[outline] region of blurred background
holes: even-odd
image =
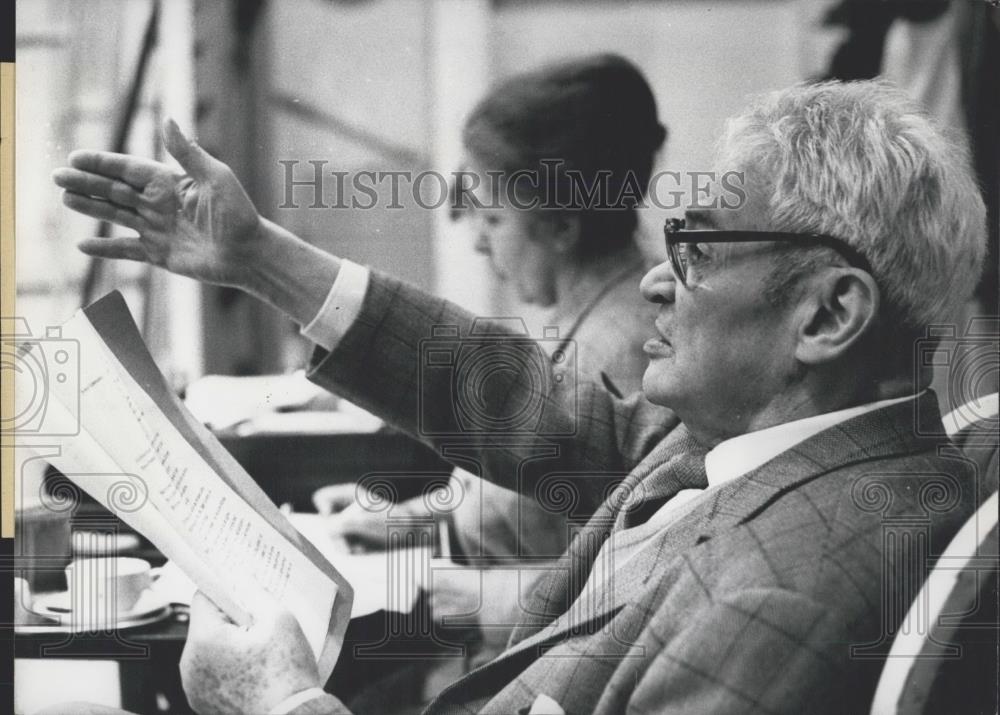
[[[73,147],[116,149],[164,158],[156,127],[167,113],[192,130],[208,150],[233,167],[262,213],[317,245],[408,279],[482,313],[518,312],[533,317],[496,285],[463,224],[449,222],[446,209],[282,209],[288,161],[298,181],[312,178],[311,161],[325,161],[324,171],[450,171],[459,167],[461,123],[473,103],[499,78],[557,58],[609,50],[629,57],[648,75],[670,135],[656,169],[684,172],[712,169],[712,144],[725,117],[740,108],[747,95],[814,78],[886,75],[912,91],[939,119],[971,141],[992,213],[992,243],[996,246],[996,84],[984,67],[996,65],[996,12],[984,1],[855,2],[839,0],[676,0],[661,2],[470,0],[132,0],[23,0],[18,3],[17,311],[37,331],[66,320],[77,307],[114,287],[122,288],[158,362],[178,389],[204,373],[244,375],[281,372],[300,367],[307,350],[295,327],[252,299],[227,289],[205,288],[136,265],[93,263],[73,249],[75,241],[102,228],[63,209],[49,175]],[[641,246],[652,260],[661,250],[660,227],[667,212],[652,207],[642,212]],[[294,199],[303,207],[311,203],[311,187],[298,187]],[[992,295],[996,295],[994,249]]]

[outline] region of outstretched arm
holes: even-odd
[[[419,370],[421,356],[435,325],[448,324],[473,345],[481,342],[474,330],[475,318],[454,305],[377,274],[367,289],[360,312],[329,355],[319,354],[312,378],[437,448],[456,443],[479,454],[445,456],[458,464],[480,466],[484,477],[535,497],[547,476],[556,472],[589,474],[580,515],[590,511],[606,497],[606,487],[620,480],[677,420],[639,399],[616,401],[601,387],[576,382],[571,371],[563,382],[553,373],[550,361],[521,360],[539,352],[499,323],[488,326],[490,348],[475,364],[486,366],[455,385],[448,369]],[[54,180],[65,190],[64,203],[78,212],[134,229],[138,236],[84,239],[79,248],[92,255],[146,262],[202,281],[240,288],[280,309],[302,325],[310,324],[322,308],[340,271],[342,262],[259,216],[231,169],[207,154],[169,119],[164,128],[165,145],[184,171],[143,158],[104,152],[73,152],[69,167],[55,171]],[[468,402],[489,428],[483,433],[456,421],[456,401]],[[533,418],[513,430],[503,426],[523,413]]]
[[[83,239],[78,247],[88,255],[145,262],[204,282],[240,288],[273,305],[304,326],[316,315],[339,271],[340,259],[316,248],[260,216],[230,168],[206,153],[195,141],[188,139],[171,119],[164,124],[164,139],[167,149],[184,171],[145,158],[107,152],[77,151],[69,155],[70,167],[55,170],[53,181],[64,190],[63,201],[67,207],[91,217],[106,220],[136,231],[138,236]]]

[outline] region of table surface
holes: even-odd
[[[94,632],[67,633],[64,629],[53,627],[50,632],[19,633],[15,626],[14,632],[15,658],[76,658],[83,657],[95,659],[120,660],[148,657],[150,648],[172,643],[183,644],[186,637],[188,620],[187,608],[182,606],[170,606],[170,613],[165,619],[139,627],[117,630],[110,630]]]
[[[312,510],[311,493],[326,484],[354,481],[372,472],[400,479],[399,494],[418,493],[429,478],[446,479],[452,468],[429,449],[401,433],[381,432],[373,434],[343,435],[280,435],[245,437],[220,435],[220,440],[276,504],[290,503],[298,510]],[[182,713],[186,708],[177,668],[188,630],[187,608],[173,605],[168,618],[148,625],[118,631],[70,634],[60,631],[13,634],[15,658],[117,660],[121,669],[122,706],[137,712],[155,711],[157,696],[163,694]],[[376,653],[374,659],[354,656],[358,648],[386,642],[387,634],[412,630],[396,622],[411,620],[414,615],[378,613],[351,621],[337,670],[327,687],[347,696],[358,683],[370,682],[382,668],[387,671],[400,667],[409,653]],[[72,523],[82,526],[98,509],[104,518],[110,517],[96,502],[83,501],[72,514]],[[139,548],[127,554],[148,560],[155,566],[163,564],[163,556],[144,538]],[[453,631],[459,642],[471,636]],[[124,524],[119,523],[115,531],[131,532]]]

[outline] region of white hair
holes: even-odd
[[[755,168],[768,184],[770,217],[774,230],[824,233],[844,239],[869,260],[883,296],[883,320],[908,333],[922,333],[926,325],[948,321],[971,295],[986,260],[986,211],[964,143],[946,135],[899,90],[881,81],[805,83],[757,98],[744,112],[728,121],[719,145],[721,166]]]

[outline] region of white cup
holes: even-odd
[[[87,622],[113,624],[134,608],[142,595],[152,584],[151,566],[143,559],[127,557],[99,557],[74,560],[65,570],[72,612],[87,618]]]

